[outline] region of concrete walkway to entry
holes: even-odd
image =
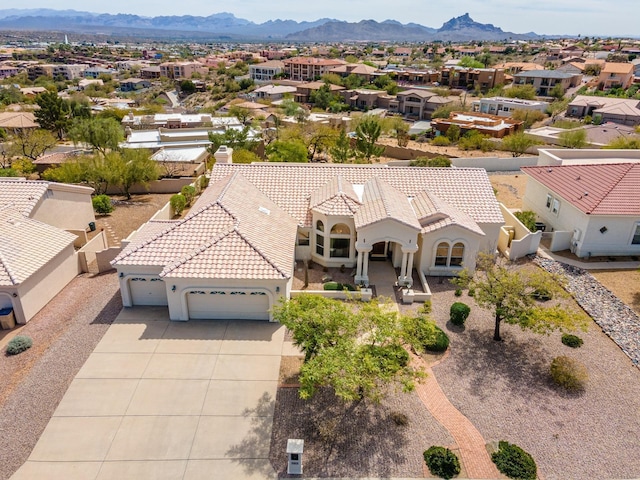
[[[277,477],[268,459],[276,391],[284,339],[284,326],[265,322],[239,321],[209,321],[169,322],[166,307],[137,307],[123,310],[76,376],[27,461],[12,478],[16,480],[43,478],[50,480],[174,479],[193,480],[217,478],[268,479]]]

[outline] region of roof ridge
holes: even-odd
[[[10,280],[13,285],[17,285],[19,282],[8,265],[8,261],[4,258],[4,256],[1,251],[0,254],[0,265],[4,270],[7,274]]]
[[[159,275],[161,277],[166,275],[177,268],[183,265],[201,253],[202,253],[223,239],[235,230],[235,226],[234,228],[224,232],[220,232],[217,236],[213,237],[208,241],[200,245],[184,255],[179,259],[166,266]]]
[[[639,164],[633,163],[621,163],[616,164],[628,167],[622,171],[618,178],[613,182],[611,183],[610,187],[601,197],[595,204],[591,209],[589,213],[593,212],[609,195],[620,183],[634,166]]]
[[[243,233],[238,230],[237,226],[234,227],[234,231],[255,251],[277,271],[284,277],[288,279],[288,275],[273,261],[260,249],[253,244]]]

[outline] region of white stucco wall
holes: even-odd
[[[80,273],[78,258],[74,251],[73,244],[69,246],[21,284],[17,288],[18,297],[14,299],[14,309],[17,323],[26,323],[63,289],[68,283]]]
[[[39,203],[32,212],[31,217],[32,218],[65,230],[87,230],[89,222],[95,221],[95,217],[91,199],[92,188],[76,186],[69,186],[56,184],[51,186]]]
[[[355,247],[356,239],[356,232],[353,217],[343,216],[329,216],[321,214],[317,212],[313,212],[313,225],[309,232],[310,244],[310,254],[313,261],[323,266],[330,267],[340,267],[342,264],[349,268],[355,267],[356,259],[356,251]],[[348,226],[350,230],[350,240],[349,257],[330,257],[330,245],[331,229],[338,224],[344,224]],[[316,244],[316,236],[319,232],[316,228],[318,221],[322,221],[324,225],[324,255],[322,256],[317,253]],[[296,258],[300,258],[297,250]]]
[[[458,226],[451,226],[432,233],[428,233],[422,236],[420,248],[420,252],[417,267],[427,275],[434,276],[448,276],[455,275],[464,268],[472,270],[475,268],[476,258],[480,250],[481,241],[482,237]],[[437,245],[442,242],[447,242],[451,247],[460,241],[465,247],[462,267],[456,267],[434,266]]]
[[[573,232],[579,230],[577,237],[572,235],[573,239],[569,243],[569,247],[575,251],[576,255],[581,257],[601,255],[635,255],[640,254],[640,245],[631,245],[631,241],[636,225],[640,220],[640,216],[615,216],[587,215],[556,194],[552,192],[533,178],[528,178],[526,193],[523,199],[523,209],[533,210],[547,226],[546,232],[555,231]],[[557,215],[547,209],[546,201],[548,193],[561,201]],[[606,227],[606,233],[600,233],[601,227]]]

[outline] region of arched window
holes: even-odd
[[[435,260],[435,266],[447,266],[448,257],[449,251],[449,244],[446,242],[442,242],[437,245]]]
[[[331,234],[342,235],[350,235],[350,228],[346,225],[341,223],[334,225],[331,229]]]
[[[341,223],[333,225],[330,231],[330,257],[335,258],[348,258],[350,255],[350,249],[351,237],[350,239],[351,230],[348,225]]]
[[[450,260],[449,265],[453,267],[458,267],[462,266],[464,255],[464,244],[460,242],[454,244],[451,250]]]
[[[316,254],[321,255],[319,256],[324,256],[324,252],[325,238],[323,233],[324,231],[324,223],[319,220],[316,223],[316,236],[315,234],[316,242]]]

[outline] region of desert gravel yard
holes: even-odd
[[[30,336],[33,340],[33,348],[13,357],[5,356],[4,351],[0,354],[0,437],[0,480],[8,479],[27,459],[75,375],[88,357],[122,308],[115,272],[96,276],[85,274],[76,278],[25,326],[21,329],[20,334]]]
[[[510,325],[502,325],[503,342],[492,341],[493,319],[491,312],[480,309],[465,292],[462,297],[454,297],[454,286],[429,279],[433,294],[433,317],[451,338],[451,353],[432,371],[449,399],[479,430],[487,442],[505,440],[517,444],[532,454],[544,480],[640,478],[640,371],[610,338],[605,335],[594,322],[590,324],[587,332],[576,332],[584,341],[582,348],[572,349],[560,343],[560,334],[538,335]],[[550,380],[548,370],[551,360],[557,355],[566,355],[579,360],[587,366],[590,379],[583,394],[567,394],[557,389]],[[459,300],[470,305],[472,310],[465,329],[461,330],[448,322],[450,304]]]

